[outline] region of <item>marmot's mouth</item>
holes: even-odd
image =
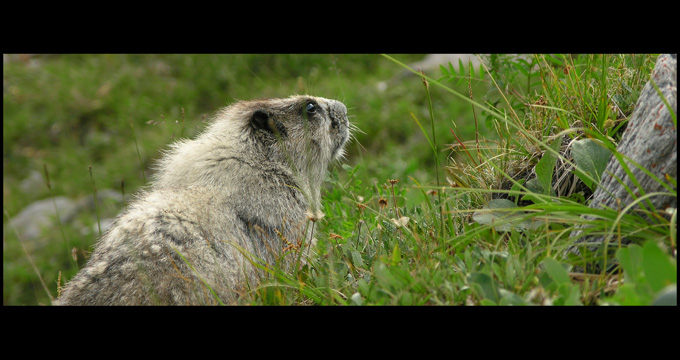
[[[340,145],[334,149],[332,155],[332,160],[335,160],[341,158],[344,154],[344,147],[341,145]]]
[[[339,136],[341,136],[340,141],[338,141],[335,147],[332,152],[332,159],[336,159],[340,157],[344,154],[344,147],[347,142],[349,138],[349,131],[347,127],[344,132]]]

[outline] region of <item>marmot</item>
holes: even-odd
[[[156,173],[150,187],[142,191],[101,238],[86,265],[64,288],[55,305],[174,305],[233,303],[244,293],[256,285],[260,273],[251,261],[273,264],[281,261],[287,243],[310,243],[308,219],[321,217],[320,190],[330,163],[342,157],[350,134],[346,106],[339,101],[303,95],[281,99],[240,101],[221,110],[203,132],[193,140],[175,142],[156,165]]]

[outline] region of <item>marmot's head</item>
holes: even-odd
[[[349,136],[349,125],[346,106],[339,101],[311,96],[299,95],[283,99],[257,100],[248,102],[248,106],[251,110],[248,125],[249,129],[258,140],[270,146],[280,146],[284,152],[289,151],[301,157],[320,157],[329,161],[341,157],[344,153],[344,146]]]
[[[340,101],[304,95],[298,95],[287,98],[279,99],[256,100],[238,103],[233,105],[241,110],[242,119],[248,120],[241,124],[243,131],[250,135],[250,140],[260,143],[263,156],[272,156],[278,158],[269,160],[288,162],[297,172],[308,174],[324,172],[331,161],[340,158],[344,155],[344,147],[349,137],[349,125],[346,106]]]

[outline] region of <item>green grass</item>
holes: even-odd
[[[584,168],[565,152],[587,135],[614,149],[656,58],[651,55],[542,55],[526,58],[490,55],[488,69],[461,70],[458,64],[428,72],[426,84],[419,76],[397,77],[422,55],[61,55],[38,57],[38,67],[16,62],[4,65],[3,180],[3,209],[11,217],[34,200],[62,194],[75,198],[108,188],[122,192],[127,200],[151,175],[149,168],[161,149],[175,138],[195,136],[211,113],[235,99],[287,96],[297,92],[339,99],[349,106],[350,120],[360,128],[345,163],[332,169],[323,193],[325,218],[314,224],[320,256],[291,274],[270,268],[271,279],[253,289],[243,304],[395,305],[534,304],[544,305],[651,304],[675,282],[675,219],[650,225],[634,214],[590,210],[586,201],[597,181],[597,168]],[[57,282],[72,277],[83,263],[98,234],[84,235],[70,222],[47,232],[49,240],[27,245],[8,226],[4,217],[3,304],[47,304],[57,293]],[[583,222],[580,214],[592,214],[606,220],[590,222],[589,231],[610,234],[610,256],[594,253],[591,259],[564,256],[573,225]],[[43,172],[46,166],[51,185],[24,192],[18,184],[34,170]],[[122,205],[101,204],[97,211],[80,214],[78,220],[95,226],[99,217],[117,213]],[[585,275],[569,272],[587,260],[603,264],[611,271]],[[617,238],[632,235],[641,246],[619,246]],[[381,80],[389,84],[385,92],[377,89]],[[581,172],[569,176],[571,165]],[[76,262],[69,248],[75,248]]]

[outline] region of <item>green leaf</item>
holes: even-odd
[[[472,270],[475,268],[476,262],[472,257],[472,252],[471,248],[467,247],[464,253],[464,262],[466,266],[467,269]]]
[[[408,271],[401,267],[394,266],[389,268],[389,272],[390,271],[395,280],[396,289],[408,289],[413,282],[413,278]]]
[[[635,245],[631,245],[628,247],[623,247],[617,250],[616,257],[624,272],[626,283],[631,284],[636,284],[639,280],[640,274],[638,274],[639,265],[634,262],[633,256],[631,256],[631,251],[635,248],[640,246]]]
[[[460,85],[465,79],[466,78],[465,73],[465,68],[463,64],[462,59],[459,58],[458,60],[459,64],[458,63],[459,69],[459,73],[458,77],[459,77],[457,84]]]
[[[521,297],[518,295],[514,293],[504,289],[500,289],[499,292],[501,297],[499,305],[526,305],[526,301]]]
[[[509,200],[505,199],[496,199],[489,201],[490,202],[486,205],[491,209],[499,209],[512,208],[516,208],[517,206],[515,203]]]
[[[558,293],[560,294],[559,301],[555,301],[555,305],[565,305],[567,306],[582,305],[580,298],[580,291],[578,287],[571,284],[562,284],[558,289]]]
[[[440,69],[444,75],[446,77],[450,76],[449,75],[447,68],[443,65],[439,64],[441,65],[439,65]]]
[[[503,211],[492,211],[495,209],[500,209],[517,208],[517,205],[512,201],[505,199],[493,199],[481,210],[477,211],[473,214],[473,220],[482,225],[493,225],[501,219],[509,215],[509,212]],[[509,231],[513,228],[511,223],[505,223],[494,227],[499,231]]]
[[[374,268],[373,274],[378,284],[382,287],[393,287],[397,283],[393,276],[389,270],[389,268],[382,262],[377,264]]]
[[[391,261],[391,265],[394,266],[398,265],[400,263],[401,259],[401,253],[397,242],[395,244],[392,255]]]
[[[497,283],[487,274],[479,272],[475,272],[468,275],[468,281],[477,294],[483,299],[488,299],[492,301],[497,305],[500,299],[499,294],[499,289]]]
[[[579,287],[573,284],[564,265],[551,258],[545,258],[542,262],[544,270],[552,282],[545,278],[541,281],[548,291],[556,291],[558,296],[555,300],[554,305],[582,305],[580,298],[580,291]]]
[[[571,280],[566,269],[560,263],[555,260],[551,258],[545,258],[542,263],[546,271],[553,281],[559,285],[566,284],[571,284]]]
[[[541,183],[538,178],[531,178],[525,183],[525,187],[530,191],[536,193],[540,193],[540,194],[544,193],[544,189]]]
[[[520,198],[523,200],[527,200],[532,201],[535,203],[540,203],[541,201],[539,197],[534,194],[544,194],[546,190],[544,190],[543,186],[540,182],[538,178],[533,178],[528,180],[525,184],[525,186],[531,193],[525,195]]]
[[[525,211],[514,211],[516,212],[507,211],[507,209],[515,209],[519,207],[512,201],[505,199],[493,199],[480,210],[473,213],[473,220],[482,225],[489,225],[498,231],[509,231],[513,229],[523,230],[530,229],[534,229],[542,225],[541,224],[530,219],[522,220],[519,216],[526,215]],[[516,220],[511,218],[517,218]]]
[[[647,280],[655,293],[660,291],[667,286],[673,284],[677,283],[677,269],[676,265],[672,263],[669,256],[653,241],[648,241],[644,246],[642,252],[642,266]]]
[[[594,181],[598,184],[611,156],[611,152],[598,141],[593,139],[583,139],[573,142],[571,152],[577,166],[585,172],[585,174],[578,170],[575,170],[575,173],[589,188],[594,189]]]
[[[621,305],[628,305],[671,304],[676,298],[677,266],[665,252],[654,241],[648,241],[643,247],[633,244],[617,250],[616,257],[624,272],[624,284],[610,300]]]
[[[494,306],[498,304],[492,300],[488,299],[483,299],[480,301],[480,305],[485,306]]]
[[[364,267],[364,263],[360,253],[356,250],[353,250],[349,253],[351,254],[352,262],[355,267],[363,268]]]
[[[546,150],[542,157],[535,167],[537,178],[544,194],[549,195],[552,183],[552,176],[558,156],[547,150]],[[550,146],[551,149],[559,153],[560,148],[562,141],[562,136],[558,136]]]
[[[511,64],[525,76],[527,76],[529,75],[527,69],[526,71],[525,67],[515,62],[511,63]]]
[[[636,291],[636,287],[632,284],[625,283],[619,287],[614,297],[606,299],[616,304],[622,305],[626,305],[630,306],[648,304],[649,300],[646,295]]]
[[[544,58],[548,61],[551,62],[555,65],[559,67],[563,66],[563,61],[559,59],[554,55],[548,55]]]
[[[398,302],[399,305],[408,306],[413,305],[413,296],[410,292],[406,292],[402,294],[399,299]]]

